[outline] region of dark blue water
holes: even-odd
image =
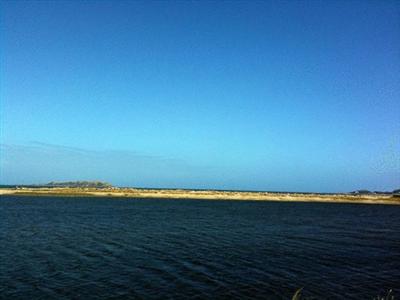
[[[393,288],[395,295],[400,295],[400,206],[234,201],[156,200],[95,198],[17,197],[1,196],[0,201],[0,299],[106,299],[113,298],[152,299],[214,299],[218,298],[235,299],[289,299],[297,288],[304,287],[304,295],[311,299],[371,299]]]

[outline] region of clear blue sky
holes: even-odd
[[[2,1],[0,5],[0,103],[1,131],[0,184],[41,183],[53,180],[103,180],[122,186],[203,188],[334,192],[360,189],[391,190],[400,186],[400,1],[262,1],[170,2],[102,1]]]

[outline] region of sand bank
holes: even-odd
[[[245,200],[268,201],[308,202],[354,203],[375,204],[400,204],[400,197],[396,197],[392,195],[380,194],[365,195],[343,194],[323,194],[313,193],[309,194],[295,193],[250,192],[230,191],[200,190],[191,190],[145,189],[123,188],[102,189],[88,188],[18,188],[14,189],[10,188],[0,188],[0,195],[13,195],[22,196],[26,195],[39,196],[85,196],[108,197],[148,198],[173,199],[193,199],[216,200]]]

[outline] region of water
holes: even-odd
[[[2,196],[0,200],[0,298],[5,299],[118,299],[191,299],[223,298],[230,299],[289,299],[297,288],[304,287],[304,294],[310,299],[371,299],[393,287],[395,295],[400,296],[400,206],[234,201],[161,200],[137,199],[25,197]]]

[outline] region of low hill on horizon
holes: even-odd
[[[52,181],[44,185],[44,186],[51,187],[59,187],[88,188],[109,188],[113,187],[110,183],[99,181],[74,181],[60,182],[56,182]]]

